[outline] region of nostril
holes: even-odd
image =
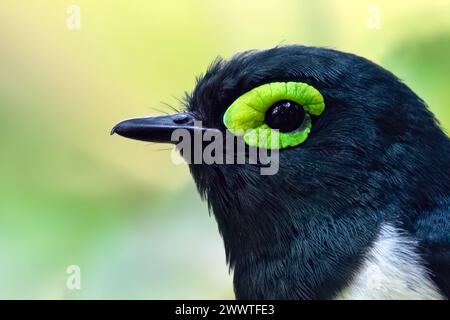
[[[190,115],[183,114],[179,114],[181,115],[177,115],[173,118],[173,122],[176,124],[186,124],[193,121],[192,117],[188,116]]]

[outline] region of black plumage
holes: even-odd
[[[405,232],[407,236],[418,241],[418,249],[442,294],[448,298],[450,294],[450,140],[443,132],[434,116],[419,97],[391,73],[364,58],[328,49],[302,46],[285,46],[263,51],[250,51],[236,55],[228,61],[217,60],[199,80],[195,89],[186,99],[187,112],[206,126],[224,131],[223,114],[233,101],[248,90],[269,82],[301,81],[314,86],[324,97],[326,108],[322,116],[313,118],[312,132],[306,142],[296,147],[280,150],[280,171],[274,175],[260,175],[259,165],[190,164],[190,169],[199,191],[214,214],[224,241],[227,259],[234,272],[234,286],[237,299],[327,299],[333,297],[350,283],[362,262],[364,255],[376,238],[383,223],[388,223]],[[114,131],[125,136],[134,137],[119,125]]]

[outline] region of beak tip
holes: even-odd
[[[116,126],[115,126],[111,129],[110,134],[111,136],[115,134],[116,132]]]
[[[126,126],[124,124],[125,121],[123,121],[118,123],[111,129],[110,134],[111,136],[115,134],[122,135],[125,129],[126,131]]]

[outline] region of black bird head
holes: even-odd
[[[381,221],[401,222],[407,230],[415,214],[448,191],[450,178],[446,157],[449,153],[448,139],[421,99],[391,73],[361,57],[328,49],[302,46],[286,46],[262,51],[251,51],[238,54],[227,61],[217,60],[198,81],[196,88],[186,99],[186,111],[177,115],[128,120],[117,125],[112,131],[123,136],[146,141],[169,142],[171,131],[181,127],[194,132],[211,129],[225,133],[224,115],[235,101],[251,90],[270,83],[302,83],[314,88],[323,98],[325,109],[318,115],[311,115],[311,130],[305,141],[297,145],[290,145],[279,150],[279,171],[273,175],[260,175],[260,164],[190,164],[190,170],[200,193],[207,201],[217,220],[225,245],[228,260],[235,271],[235,291],[239,298],[324,298],[333,294],[348,280],[346,276],[353,271],[368,244],[374,239]],[[280,130],[305,116],[282,111],[285,101],[281,101],[281,116],[273,121],[266,111],[264,121],[277,123]],[[192,124],[194,120],[202,121],[203,129]],[[301,287],[293,287],[292,283],[300,283]],[[266,279],[261,287],[261,278]]]

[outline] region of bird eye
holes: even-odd
[[[305,113],[303,107],[292,101],[284,100],[275,103],[266,111],[265,116],[265,122],[270,128],[279,130],[281,132],[288,132],[293,131],[301,126],[303,122],[305,117]]]
[[[232,103],[226,111],[223,118],[225,126],[235,135],[242,136],[248,145],[268,149],[279,149],[297,146],[306,140],[312,128],[311,116],[319,116],[325,109],[324,100],[320,92],[308,84],[299,82],[274,82],[259,86],[243,94]]]

